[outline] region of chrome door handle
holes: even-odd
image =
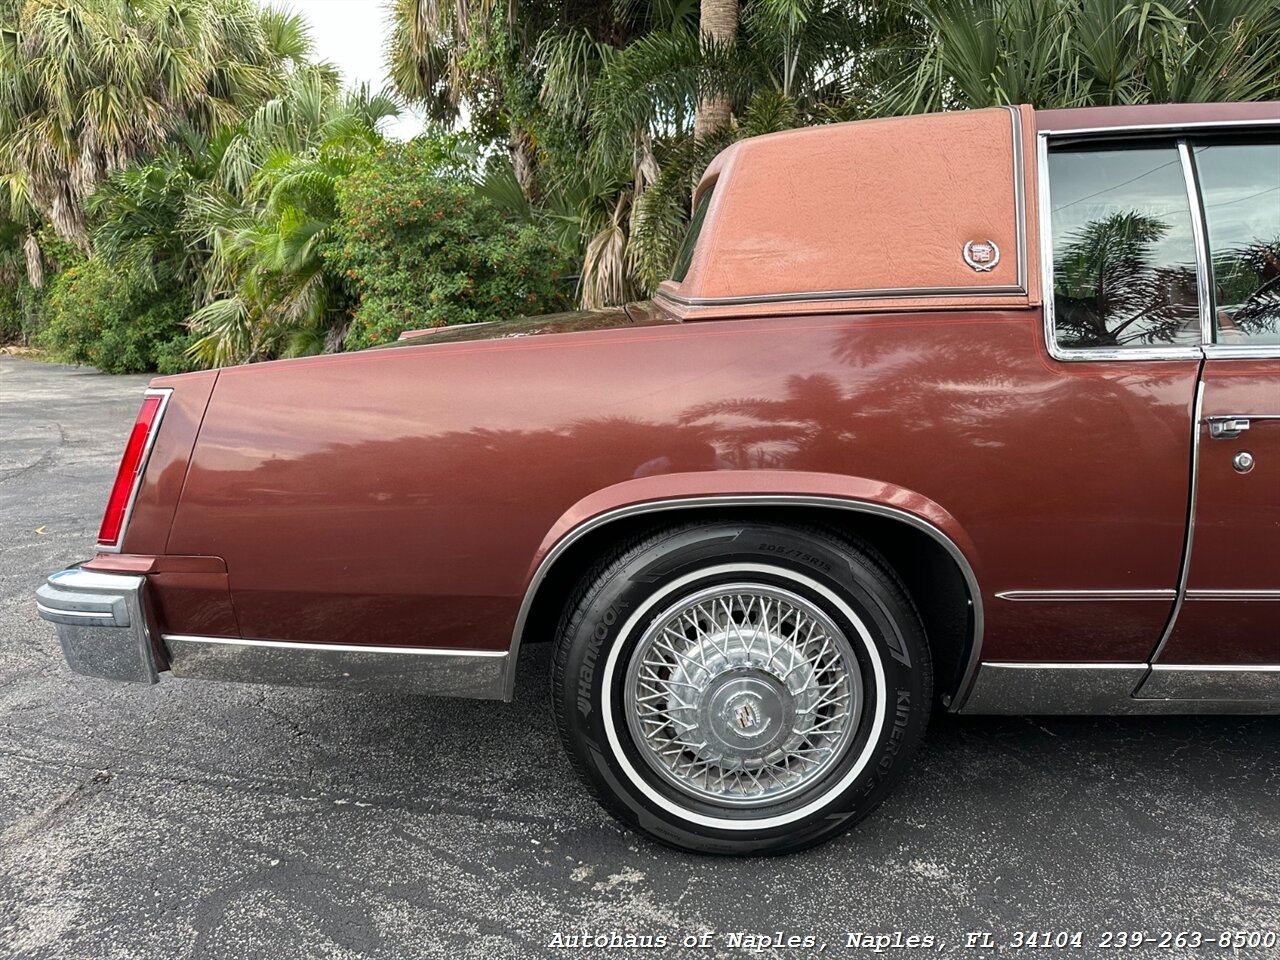
[[[1250,428],[1251,422],[1247,416],[1232,415],[1230,416],[1217,416],[1208,418],[1209,431],[1210,437],[1217,439],[1229,439],[1238,437],[1242,432]]]

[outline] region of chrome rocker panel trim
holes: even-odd
[[[1150,674],[1136,693],[1142,698],[1157,698],[1169,700],[1214,701],[1229,700],[1245,703],[1270,702],[1280,713],[1280,665],[1198,665],[1154,664]]]
[[[167,634],[162,637],[169,656],[171,671],[175,677],[247,683],[329,688],[501,700],[505,689],[507,652],[307,643],[285,641]]]
[[[93,572],[73,567],[53,574],[36,590],[37,612],[41,618],[53,623],[67,662],[72,670],[83,675],[112,680],[153,684],[158,681],[157,668],[143,603],[144,577]]]
[[[513,629],[503,699],[510,701],[513,697],[518,654],[527,620],[539,588],[558,559],[581,537],[616,520],[647,514],[710,507],[795,506],[837,509],[898,520],[928,535],[942,546],[960,569],[969,595],[973,635],[970,654],[960,681],[949,705],[950,712],[957,712],[964,703],[973,684],[981,653],[984,621],[982,596],[976,576],[966,556],[946,534],[926,520],[900,509],[869,501],[812,495],[743,495],[701,496],[650,501],[613,509],[590,518],[568,532],[547,551],[527,587]]]
[[[1280,666],[1211,666],[1157,665],[1153,668],[1145,663],[1090,663],[984,662],[979,669],[971,694],[961,712],[968,714],[1014,715],[1137,715],[1238,714],[1280,715]]]

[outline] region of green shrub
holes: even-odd
[[[346,348],[356,349],[394,340],[403,330],[496,320],[549,312],[567,306],[566,287],[560,280],[568,268],[564,254],[534,226],[510,222],[493,203],[476,196],[473,184],[456,170],[440,163],[440,145],[427,140],[389,147],[376,160],[339,184],[339,214],[326,258],[350,283],[359,303],[346,337]]]
[[[44,328],[46,317],[46,290],[35,290],[23,275],[13,283],[0,287],[0,345],[15,343],[27,345],[36,343]]]
[[[153,289],[132,274],[105,265],[102,261],[91,259],[67,269],[48,285],[47,322],[39,341],[56,359],[69,363],[88,364],[108,373],[131,373],[158,370],[169,373],[192,369],[181,353],[191,341],[183,321],[191,309],[190,295],[174,287]]]
[[[197,365],[187,353],[198,337],[184,333],[157,344],[153,354],[156,373],[167,375],[188,372],[196,369]]]
[[[20,342],[22,338],[22,328],[19,298],[19,287],[17,283],[5,285],[0,285],[0,346]]]

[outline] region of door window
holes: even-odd
[[[1226,345],[1280,345],[1280,141],[1265,142],[1199,144],[1194,152],[1213,270],[1214,290],[1215,342]]]
[[[1053,277],[1054,333],[1058,347],[1119,349],[1198,345],[1200,341],[1195,242],[1185,176],[1176,144],[1148,144],[1050,147],[1048,160]]]

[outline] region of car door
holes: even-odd
[[[1004,594],[1026,606],[1071,603],[1069,629],[1087,635],[1100,680],[1116,695],[1127,698],[1146,675],[1148,656],[1164,632],[1177,599],[1189,502],[1194,407],[1201,361],[1201,313],[1197,279],[1198,257],[1191,200],[1177,134],[1159,130],[1062,132],[1042,133],[1040,190],[1045,282],[1046,341],[1054,375],[1071,386],[1071,409],[1059,408],[1055,414],[1065,421],[1053,427],[1062,447],[1061,468],[1076,475],[1072,548],[1095,570],[1107,569],[1107,580],[1093,580],[1086,589],[1067,579],[1040,593]],[[1090,436],[1074,439],[1066,428],[1073,419],[1091,424]],[[1102,657],[1100,639],[1121,634],[1128,643],[1111,642]],[[1024,629],[1033,638],[1046,622],[1043,615]]]
[[[1139,696],[1178,699],[1280,699],[1280,134],[1273,130],[1246,137],[1193,138],[1189,149],[1202,219],[1201,241],[1208,251],[1202,294],[1207,315],[1194,456],[1194,502],[1180,603],[1156,656],[1153,671]]]

